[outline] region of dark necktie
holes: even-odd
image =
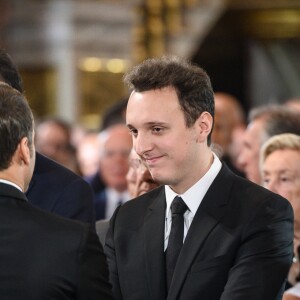
[[[166,252],[166,272],[167,286],[167,290],[169,289],[176,263],[183,244],[184,230],[184,214],[188,208],[183,200],[179,197],[175,197],[171,205],[172,218],[172,222],[171,229],[168,241],[168,246]]]

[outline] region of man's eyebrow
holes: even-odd
[[[146,124],[151,126],[154,125],[163,125],[168,124],[166,122],[158,121],[154,121],[150,122],[146,123]]]
[[[148,122],[143,125],[145,126],[149,126],[160,125],[164,125],[168,124],[166,122],[158,121],[150,121],[152,122]],[[133,125],[129,124],[125,125],[130,129],[135,128]]]

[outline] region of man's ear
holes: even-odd
[[[197,126],[198,136],[198,141],[201,142],[205,141],[210,133],[212,129],[213,123],[213,118],[210,113],[205,111],[205,112],[202,113],[196,121],[195,125]]]
[[[26,163],[24,164],[29,165],[31,157],[30,153],[30,149],[29,142],[27,137],[23,137],[20,142],[18,147],[19,149],[19,153],[20,163]]]

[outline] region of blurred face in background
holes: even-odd
[[[294,210],[295,219],[299,220],[300,216],[300,152],[296,150],[286,149],[279,149],[281,150],[276,150],[268,155],[263,163],[262,168],[262,173],[263,185],[270,190],[274,192],[279,194],[287,199],[291,204]]]
[[[82,138],[78,144],[76,154],[77,159],[78,163],[82,176],[87,177],[93,176],[97,173],[99,166],[100,155],[99,151],[99,147],[98,134],[96,133],[89,133],[82,137]]]
[[[260,150],[261,146],[266,139],[265,137],[263,120],[255,120],[249,124],[244,132],[242,141],[241,150],[238,158],[238,162],[246,176],[249,180],[257,184],[261,184],[261,178],[259,166],[259,158]]]
[[[212,134],[212,143],[220,145],[224,153],[224,154],[228,154],[230,151],[231,144],[233,140],[232,136],[234,129],[240,127],[244,128],[244,117],[242,109],[237,99],[230,95],[229,94],[217,92],[215,95],[215,105],[214,128]]]
[[[70,150],[69,137],[67,132],[60,126],[54,122],[50,121],[40,124],[38,124],[36,128],[36,137],[35,142],[36,146],[36,150],[42,154],[54,160],[63,165],[67,164],[70,158]]]
[[[134,198],[143,194],[159,186],[160,185],[153,180],[149,171],[145,165],[134,150],[132,150],[130,155],[129,162],[129,170],[126,177],[128,185],[128,191],[131,197]]]
[[[126,191],[127,187],[126,175],[129,168],[129,155],[131,151],[132,147],[132,139],[126,126],[124,125],[116,125],[103,132],[100,135],[100,170],[100,175],[105,183],[107,187],[113,188],[120,192]]]

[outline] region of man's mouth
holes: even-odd
[[[147,165],[150,167],[156,164],[162,157],[163,156],[152,156],[154,157],[150,157],[144,158],[144,159]]]

